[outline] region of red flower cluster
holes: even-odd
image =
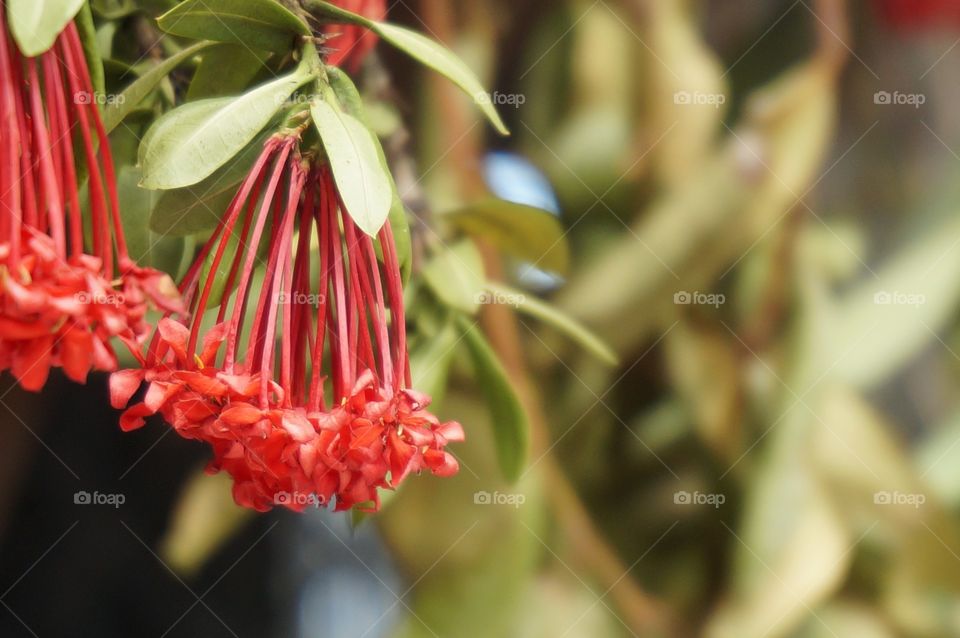
[[[343,66],[352,71],[356,70],[376,45],[377,41],[376,35],[363,27],[349,24],[335,24],[326,27],[325,32],[329,39],[325,44],[331,51],[328,57],[328,63],[337,66]],[[386,0],[337,0],[333,3],[344,9],[371,19],[378,20],[385,18],[387,10]]]
[[[166,275],[154,270],[138,268],[128,256],[121,228],[112,159],[77,30],[70,22],[50,50],[35,58],[24,58],[12,40],[0,10],[0,370],[11,370],[23,387],[31,391],[42,388],[52,366],[61,366],[69,378],[82,383],[91,369],[113,371],[118,365],[109,340],[116,336],[138,351],[151,330],[145,319],[148,301],[170,312],[182,309],[172,282]],[[86,252],[79,194],[82,178],[77,174],[74,139],[82,145],[82,162],[88,174],[90,253]]]
[[[309,503],[327,504],[336,498],[336,509],[379,509],[378,489],[396,487],[408,474],[426,469],[442,477],[457,473],[458,464],[445,445],[464,438],[459,423],[441,423],[426,410],[429,398],[410,390],[401,276],[390,224],[386,224],[375,239],[361,232],[344,209],[326,165],[312,166],[300,153],[297,132],[272,136],[180,288],[193,320],[184,323],[168,317],[161,322],[141,370],[118,372],[111,379],[111,401],[116,408],[125,406],[144,379],[150,383],[143,401],[127,409],[120,422],[125,431],[142,426],[145,417],[159,412],[183,437],[208,442],[215,453],[209,471],[226,470],[234,479],[234,498],[239,504],[263,511],[279,504],[300,511]],[[261,283],[253,281],[262,246],[267,248]]]

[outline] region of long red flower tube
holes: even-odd
[[[458,463],[444,447],[464,437],[458,422],[440,423],[427,409],[430,398],[411,390],[400,270],[390,224],[386,224],[375,239],[361,232],[344,209],[327,166],[300,154],[298,132],[286,132],[270,138],[223,218],[180,286],[192,319],[184,322],[172,317],[162,319],[142,369],[117,372],[110,381],[113,406],[125,407],[144,379],[150,383],[143,401],[127,409],[120,420],[125,431],[142,426],[145,417],[159,412],[183,437],[208,442],[215,453],[209,471],[226,470],[234,479],[234,498],[239,504],[263,511],[278,505],[301,511],[308,503],[328,504],[335,500],[337,509],[379,509],[379,489],[396,487],[408,474],[426,469],[442,477],[457,473]],[[255,266],[262,261],[262,282],[256,284]]]
[[[50,50],[33,59],[21,55],[5,23],[5,7],[0,7],[0,370],[11,370],[23,388],[41,390],[52,366],[61,366],[68,377],[82,383],[90,370],[114,371],[118,361],[109,341],[116,336],[137,352],[151,330],[145,319],[148,302],[171,312],[182,308],[169,277],[157,271],[136,266],[128,254],[121,227],[115,177],[106,133],[100,118],[89,73],[77,29],[70,22]],[[86,250],[85,227],[79,194],[84,179],[77,169],[78,153],[86,174],[90,251]]]

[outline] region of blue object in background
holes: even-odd
[[[522,156],[511,152],[497,151],[488,154],[484,161],[484,177],[487,184],[496,197],[516,203],[539,208],[560,216],[560,207],[552,185],[544,174],[534,165]]]
[[[541,170],[521,155],[504,151],[490,152],[485,158],[483,167],[485,180],[492,193],[498,198],[515,203],[533,207],[549,212],[560,218],[560,205],[551,183]],[[564,279],[557,275],[523,263],[517,270],[517,275],[520,281],[525,287],[541,292],[554,290],[564,283]]]

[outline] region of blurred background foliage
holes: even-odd
[[[469,440],[455,450],[463,467],[456,479],[412,479],[372,520],[319,514],[269,516],[332,538],[323,548],[353,564],[377,595],[337,601],[335,578],[314,594],[295,588],[300,611],[278,635],[445,637],[705,636],[710,638],[960,636],[960,410],[955,399],[960,343],[956,310],[960,295],[960,119],[956,118],[958,29],[947,19],[904,25],[892,1],[790,0],[732,3],[704,0],[493,0],[482,2],[422,0],[391,5],[390,19],[431,34],[458,52],[485,80],[514,135],[497,139],[466,97],[385,47],[359,77],[371,124],[382,137],[408,208],[417,259],[411,290],[414,381],[439,399],[442,415],[464,422]],[[189,580],[224,551],[253,517],[233,507],[225,481],[200,475],[186,481],[157,546],[164,561]],[[183,47],[162,37],[145,60],[140,49],[165,1],[94,0],[108,85],[121,87]],[[178,68],[113,135],[127,207],[154,208],[136,187],[136,145],[150,121],[196,88],[189,65]],[[195,239],[145,237],[156,265],[176,272]],[[333,567],[296,553],[288,563],[308,572]],[[254,80],[254,75],[207,90],[229,92]],[[483,494],[510,496],[514,505],[483,504]],[[144,212],[133,211],[130,224],[148,233]],[[217,56],[249,55],[239,48],[220,45]],[[530,436],[530,454],[511,457]],[[308,613],[323,600],[329,615]]]

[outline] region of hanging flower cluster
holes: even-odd
[[[150,383],[145,397],[123,413],[121,424],[126,431],[143,425],[145,417],[159,412],[183,437],[208,442],[215,453],[209,471],[226,470],[234,479],[234,498],[239,504],[263,511],[279,504],[300,511],[309,503],[327,504],[336,498],[336,509],[379,509],[379,488],[395,488],[408,474],[426,469],[442,477],[457,473],[458,463],[445,448],[449,442],[464,440],[459,423],[441,423],[427,411],[430,398],[411,390],[400,267],[389,222],[374,239],[361,231],[346,211],[327,166],[317,158],[301,155],[299,131],[289,131],[272,136],[180,287],[191,320],[163,319],[140,369],[115,373],[110,381],[113,406],[125,407],[144,379]],[[262,282],[256,282],[255,266],[263,260]]]
[[[351,24],[333,24],[326,27],[325,32],[329,38],[325,44],[330,50],[327,62],[335,66],[342,66],[354,72],[366,57],[376,47],[377,39],[375,34],[360,26]],[[341,8],[374,20],[382,20],[387,13],[386,0],[338,0],[333,3]]]
[[[10,34],[0,5],[0,370],[11,370],[24,389],[41,390],[52,366],[62,367],[68,377],[82,383],[90,370],[113,371],[118,362],[109,340],[115,337],[138,351],[151,330],[145,319],[148,303],[170,312],[182,310],[174,285],[166,274],[136,266],[128,255],[121,226],[112,159],[77,29],[70,22],[50,50],[32,59],[22,56]],[[85,181],[89,216],[85,226],[79,194]]]

